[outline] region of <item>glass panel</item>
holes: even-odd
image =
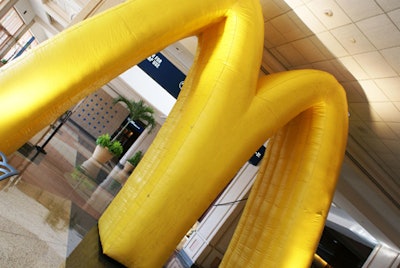
[[[4,48],[10,41],[13,38],[17,39],[15,35],[18,35],[24,24],[22,20],[14,8],[12,8],[7,12],[5,16],[1,18],[0,23],[0,49]],[[3,56],[2,60],[7,61],[18,55],[19,51],[35,46],[37,42],[33,40],[32,44],[28,44],[33,36],[29,31],[23,35],[11,49],[6,48],[8,52]]]
[[[27,31],[18,41],[8,52],[3,58],[4,59],[7,61],[11,60],[12,59],[18,55],[18,53],[28,50],[36,46],[39,43],[34,39],[32,39],[33,37],[32,33],[29,31]]]
[[[23,26],[23,22],[22,20],[14,9],[10,9],[8,13],[1,19],[1,24],[9,34],[13,35]]]

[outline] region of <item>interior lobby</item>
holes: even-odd
[[[349,133],[343,166],[326,225],[311,267],[400,267],[400,167],[400,50],[400,3],[396,0],[260,0],[264,18],[264,45],[260,76],[288,70],[313,69],[326,71],[334,75],[346,91],[349,111]],[[86,244],[82,242],[86,235],[97,228],[98,220],[125,183],[132,171],[124,170],[128,158],[138,151],[146,152],[170,113],[195,57],[197,45],[197,37],[188,37],[147,58],[72,106],[60,117],[35,135],[19,149],[6,157],[8,162],[18,173],[0,181],[0,267],[125,267],[104,255],[88,256],[86,263],[78,265],[73,259],[78,255],[84,256]],[[268,143],[267,139],[264,145],[246,162],[231,181],[182,239],[166,263],[164,267],[218,267],[227,248],[245,205]],[[71,26],[124,1],[115,0],[54,0],[49,1],[29,0],[0,0],[0,72],[12,61]],[[114,136],[122,130],[124,153],[100,166],[93,176],[81,168],[95,150],[97,137],[107,132]],[[151,132],[139,121],[129,121],[129,112],[124,105],[112,101],[120,95],[134,101],[143,100],[154,110],[155,126]]]

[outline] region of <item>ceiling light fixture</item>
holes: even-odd
[[[329,17],[332,17],[333,15],[333,14],[332,10],[328,9],[324,11],[324,14]]]

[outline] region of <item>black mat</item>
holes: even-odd
[[[85,235],[84,238],[67,259],[65,267],[68,268],[78,268],[82,267],[87,268],[121,268],[126,266],[121,264],[107,256],[102,253],[102,249],[100,241],[99,233],[97,224]]]

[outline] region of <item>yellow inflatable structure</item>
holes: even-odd
[[[258,0],[203,0],[199,1],[161,0],[128,0],[127,2],[70,28],[19,59],[3,67],[0,72],[0,130],[1,150],[9,155],[36,133],[81,99],[151,54],[184,37],[198,35],[199,46],[194,65],[188,75],[183,89],[173,110],[140,164],[123,188],[99,220],[99,230],[104,253],[130,267],[161,267],[184,235],[251,155],[271,136],[267,152],[239,225],[220,267],[309,267],[318,243],[330,205],[343,156],[347,134],[347,107],[343,89],[331,75],[315,70],[293,71],[258,77],[263,45],[263,19]]]

